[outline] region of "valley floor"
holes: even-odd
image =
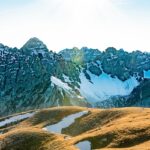
[[[102,109],[79,107],[67,106],[65,107],[57,107],[28,112],[24,112],[23,114],[18,114],[4,118],[0,118],[0,150],[78,150],[76,149],[85,150],[95,149],[108,150],[150,150],[150,108],[124,108]],[[27,116],[26,118],[22,116]]]

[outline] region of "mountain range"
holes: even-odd
[[[5,116],[11,114],[33,109],[42,108],[53,106],[75,105],[89,107],[109,108],[116,107],[128,107],[133,106],[150,107],[150,53],[138,51],[127,52],[122,49],[118,50],[113,47],[109,47],[105,51],[84,47],[80,49],[76,47],[69,49],[65,49],[57,53],[49,50],[45,44],[37,38],[31,38],[20,49],[16,48],[11,48],[0,43],[0,116]]]

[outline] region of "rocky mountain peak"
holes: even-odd
[[[35,49],[33,50],[40,50],[38,49],[42,50],[40,49],[47,51],[48,51],[47,46],[39,39],[35,37],[32,38],[31,38],[23,45],[22,49],[31,50]]]

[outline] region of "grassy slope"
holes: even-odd
[[[9,149],[13,147],[15,150],[19,147],[24,150],[25,149],[32,150],[37,149],[35,150],[41,149],[39,150],[45,149],[58,150],[65,149],[71,150],[76,149],[74,145],[80,141],[88,140],[91,141],[92,149],[109,149],[107,150],[116,149],[138,149],[147,150],[150,146],[150,109],[142,108],[131,108],[109,109],[105,110],[88,108],[89,112],[90,113],[80,118],[76,119],[75,123],[67,128],[63,129],[63,135],[49,133],[40,129],[47,125],[56,123],[66,116],[80,111],[87,110],[87,108],[77,107],[56,107],[54,108],[44,109],[39,111],[32,117],[14,126],[13,128],[9,127],[8,132],[0,136],[0,143],[1,149]],[[68,134],[72,138],[65,139]]]

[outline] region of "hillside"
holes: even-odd
[[[140,149],[145,150],[149,150],[150,144],[150,108],[138,108],[134,107],[126,108],[101,109],[69,106],[68,107],[57,107],[38,110],[31,112],[26,112],[5,118],[0,118],[0,150],[11,150],[9,149],[17,150],[19,149],[24,150],[61,150],[75,150],[77,149],[86,150],[94,149],[111,150],[123,149],[128,150],[138,150]],[[65,120],[67,117],[67,121]]]

